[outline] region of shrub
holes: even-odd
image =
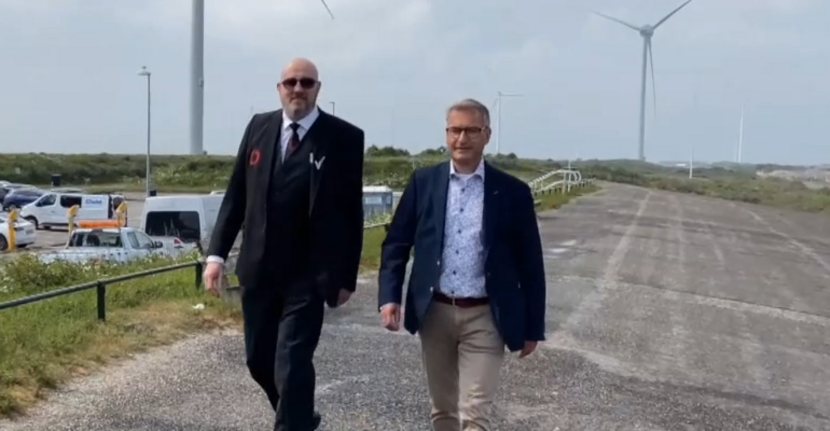
[[[28,296],[53,289],[97,280],[152,268],[156,268],[186,261],[192,261],[198,256],[194,253],[187,253],[175,258],[154,255],[125,264],[105,261],[93,261],[82,263],[64,260],[58,260],[48,264],[40,261],[35,253],[22,253],[13,257],[8,258],[0,267],[0,290],[7,298],[13,296]]]

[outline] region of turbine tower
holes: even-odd
[[[656,113],[656,88],[654,80],[654,69],[653,62],[652,45],[651,41],[656,29],[693,0],[688,0],[653,25],[636,26],[616,18],[597,12],[594,13],[606,19],[614,21],[636,31],[643,37],[643,46],[642,69],[640,107],[639,134],[639,149],[638,156],[640,161],[645,161],[644,147],[645,139],[645,114],[647,73],[649,62],[651,66],[652,83],[655,108]]]
[[[191,72],[190,87],[190,155],[204,155],[203,140],[204,85],[204,0],[192,0]],[[320,0],[333,20],[334,16],[325,0]]]

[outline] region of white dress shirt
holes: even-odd
[[[283,109],[282,114],[282,127],[280,135],[280,160],[284,160],[286,151],[293,132],[290,126],[294,121],[289,118]],[[311,127],[318,118],[321,113],[316,105],[309,114],[296,122],[299,126],[297,132],[300,140],[302,140]],[[210,263],[211,262],[224,263],[224,259],[219,256],[211,255],[206,258],[206,262]]]

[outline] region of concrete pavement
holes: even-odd
[[[830,218],[611,184],[597,194],[584,197],[560,210],[540,216],[548,271],[548,340],[538,352],[524,360],[509,359],[503,371],[504,384],[498,407],[498,430],[564,431],[569,430],[729,430],[830,430],[830,226]],[[271,422],[266,400],[250,380],[244,367],[242,338],[237,332],[196,336],[171,347],[147,353],[72,384],[17,423],[0,422],[0,429],[9,431],[268,430]],[[373,280],[367,280],[346,308],[329,312],[317,358],[319,407],[324,416],[323,430],[426,430],[429,410],[416,337],[385,332],[378,328]]]

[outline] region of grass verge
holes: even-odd
[[[85,375],[106,364],[153,347],[172,343],[193,332],[238,326],[242,318],[239,307],[211,297],[195,287],[194,269],[189,268],[112,285],[107,290],[107,322],[99,322],[96,318],[96,298],[94,290],[59,297],[0,311],[0,417],[17,417],[68,379]],[[94,268],[68,263],[39,267],[35,259],[23,260],[5,264],[2,279],[5,289],[0,286],[0,302],[65,286],[170,263],[163,261],[144,262],[126,267],[107,266]],[[361,270],[377,269],[380,258],[380,246],[385,234],[383,227],[365,231]],[[196,304],[204,304],[204,309],[193,309]]]
[[[592,184],[577,188],[573,188],[568,192],[564,192],[559,191],[547,193],[536,194],[535,199],[539,202],[536,207],[537,211],[542,211],[559,208],[567,203],[571,200],[576,197],[595,192],[600,189],[598,186]]]

